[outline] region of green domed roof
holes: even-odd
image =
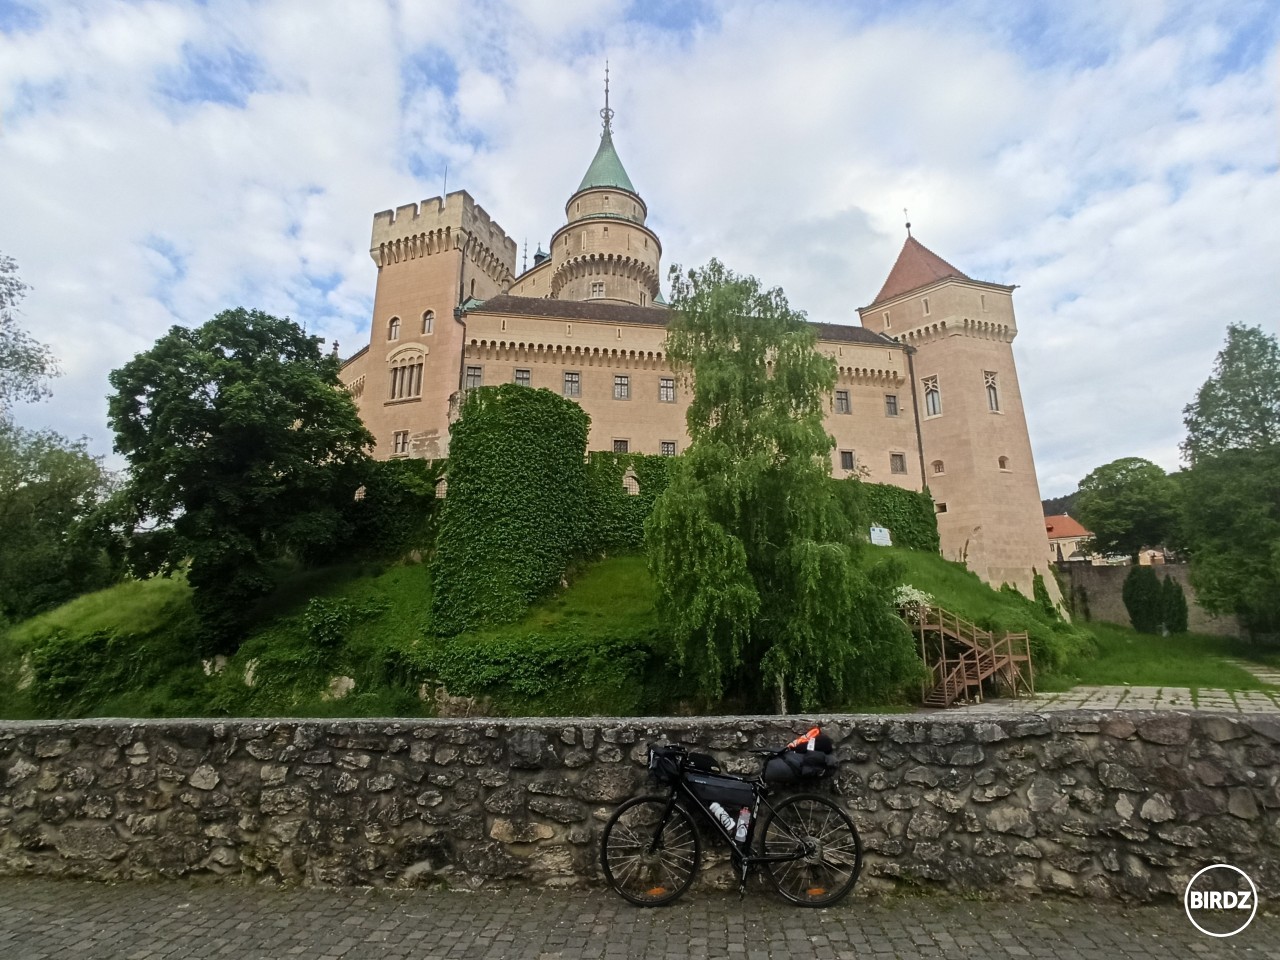
[[[606,126],[602,135],[600,145],[577,191],[581,192],[592,188],[611,187],[623,189],[634,194],[637,193],[624,168],[613,145],[610,128]]]

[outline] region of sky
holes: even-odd
[[[1067,494],[1092,468],[1127,455],[1178,468],[1183,409],[1209,374],[1230,322],[1280,329],[1280,12],[1272,0],[1180,0],[752,2],[709,0],[191,0],[0,0],[0,253],[13,257],[30,289],[20,315],[28,331],[51,346],[62,367],[51,398],[16,410],[19,422],[83,437],[115,467],[106,415],[107,376],[175,325],[195,326],[236,305],[289,316],[350,354],[368,341],[376,269],[367,252],[374,212],[465,188],[529,255],[549,240],[598,145],[604,61],[609,60],[615,145],[663,243],[665,264],[701,265],[713,257],[784,291],[814,321],[852,324],[880,288],[904,240],[904,207],[917,239],[974,279],[1017,285],[1015,354],[1043,497]]]

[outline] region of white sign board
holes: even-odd
[[[870,527],[870,540],[873,545],[884,546],[893,546],[889,529],[878,525],[874,525]]]

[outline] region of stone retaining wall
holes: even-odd
[[[814,720],[835,737],[844,763],[835,786],[859,827],[867,854],[862,885],[866,890],[906,881],[966,890],[1029,890],[1141,899],[1181,892],[1188,878],[1204,864],[1227,861],[1249,871],[1264,896],[1280,892],[1280,718],[1204,714],[1068,712],[1012,718],[953,713],[926,716],[590,720],[180,721],[89,721],[0,724],[0,872],[113,879],[191,876],[341,885],[485,884],[510,881],[538,884],[599,883],[598,840],[601,825],[617,803],[645,789],[645,744],[673,739],[719,755],[729,772],[753,772],[758,763],[742,751],[781,745]]]

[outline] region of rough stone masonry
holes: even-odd
[[[507,882],[554,885],[599,884],[598,841],[602,825],[618,802],[646,790],[646,745],[674,740],[717,755],[728,772],[755,773],[760,762],[744,751],[778,747],[815,722],[833,736],[843,763],[833,787],[859,827],[866,853],[862,887],[873,889],[906,882],[964,891],[1047,891],[1142,900],[1181,892],[1195,870],[1226,861],[1250,873],[1263,897],[1280,895],[1280,716],[1118,712],[1065,712],[998,719],[955,715],[687,719],[75,721],[0,724],[0,873],[106,879],[200,877],[323,885],[409,886],[442,882],[460,888]]]

